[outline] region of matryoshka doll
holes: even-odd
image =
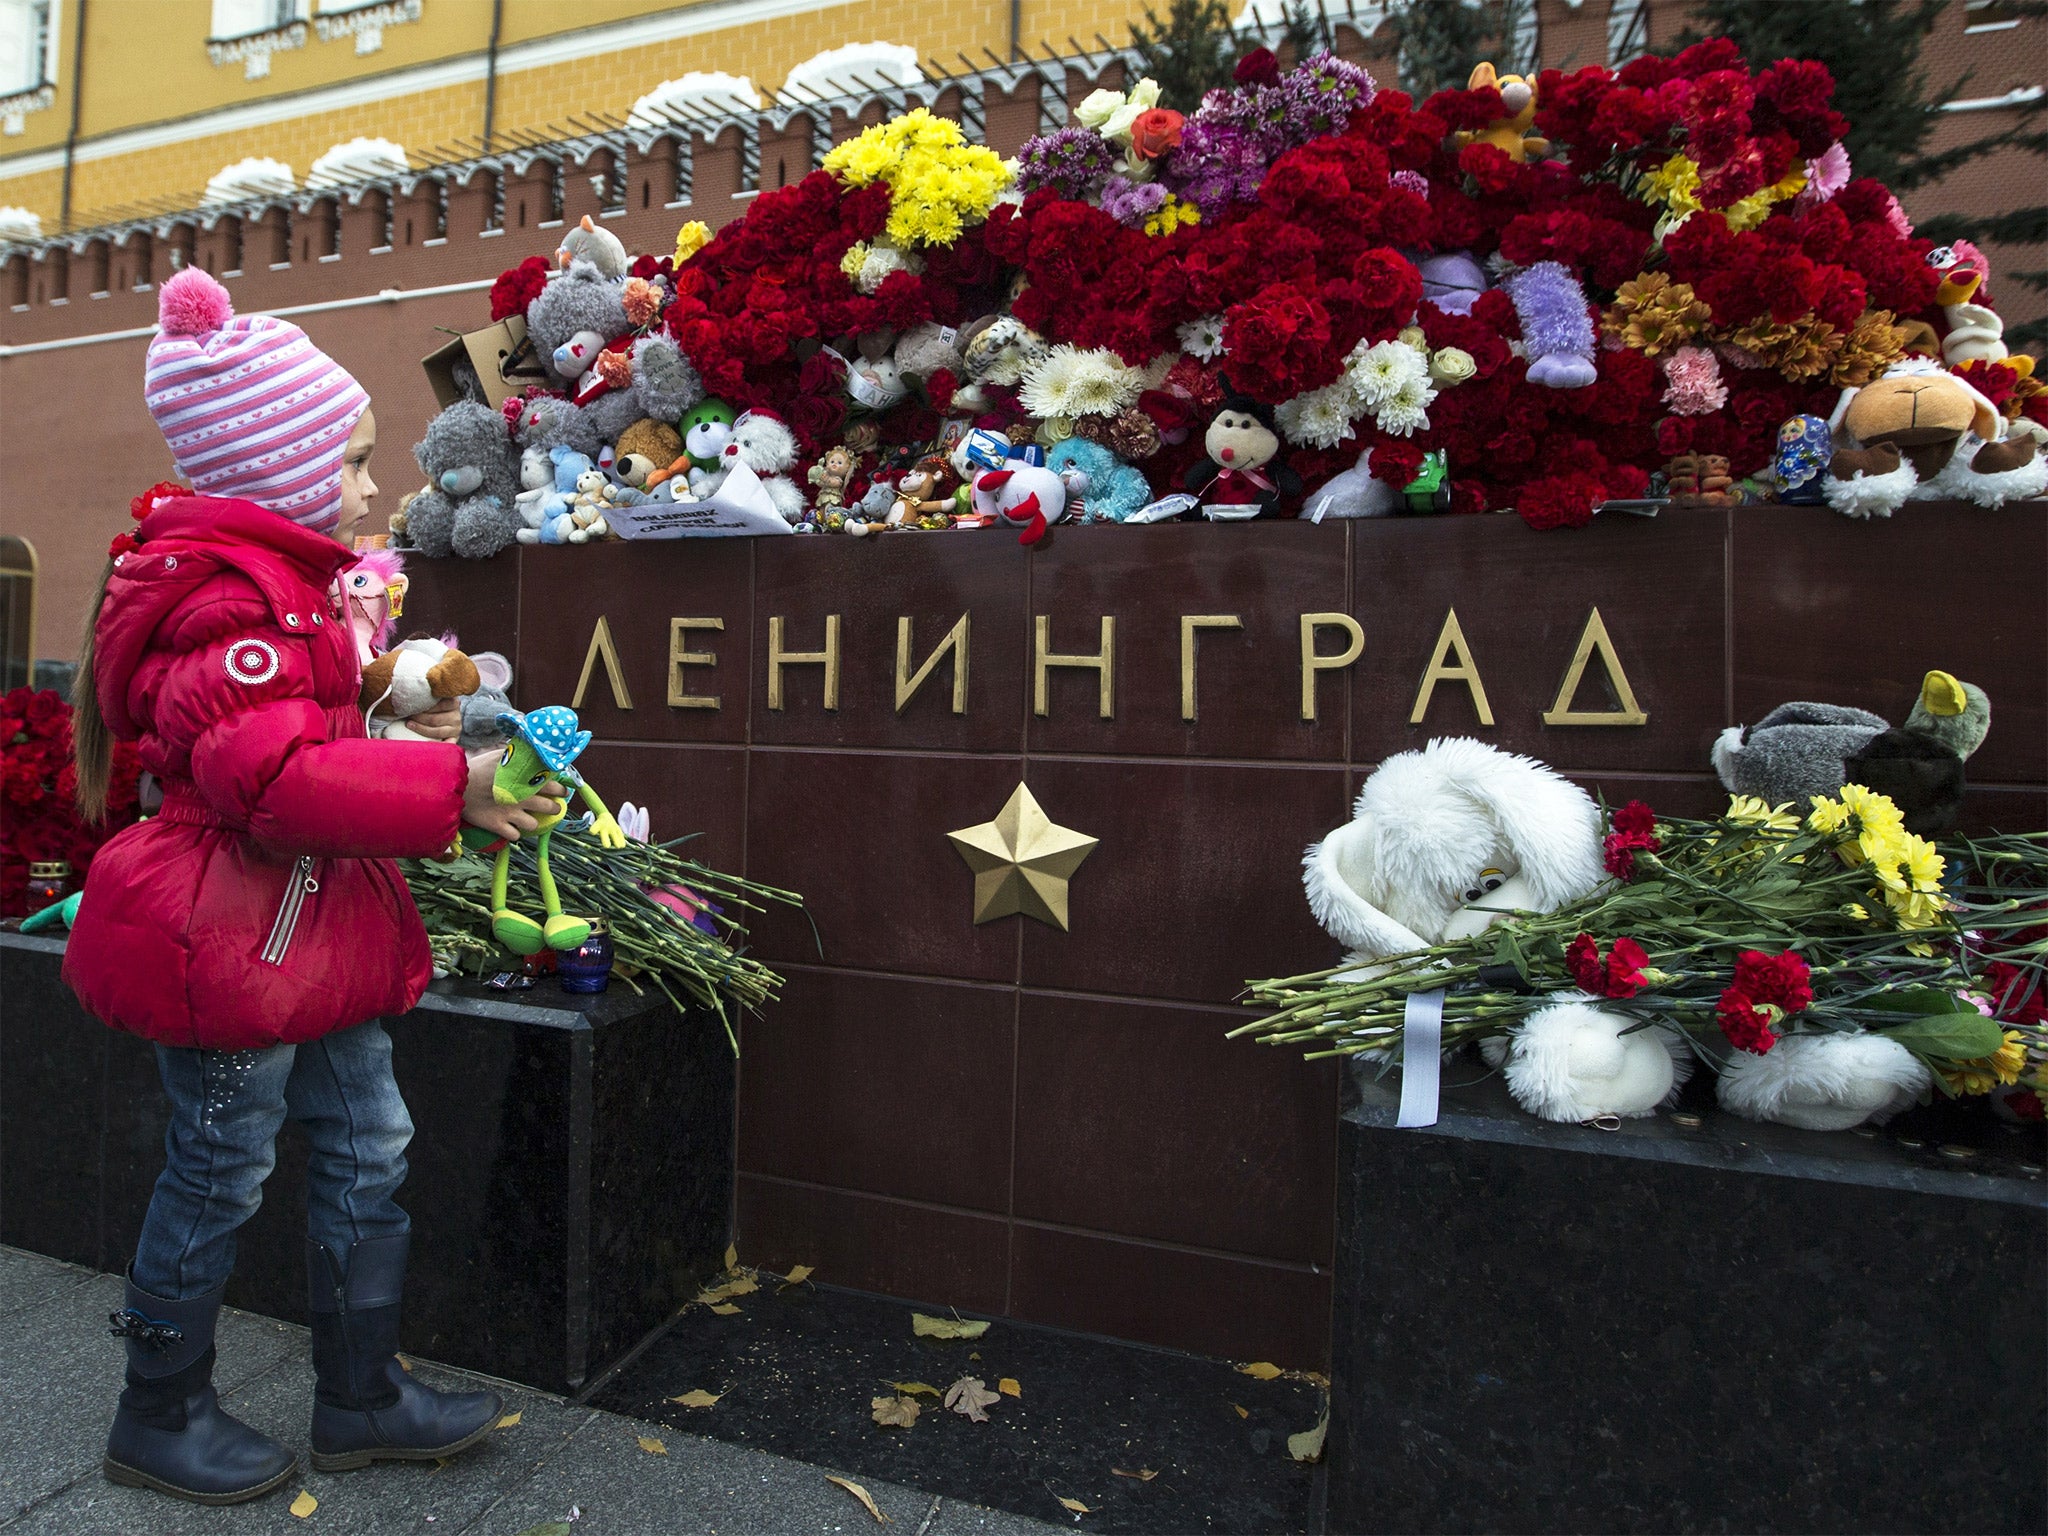
[[[1827,422],[1817,416],[1802,414],[1787,419],[1779,428],[1772,474],[1777,486],[1776,500],[1782,504],[1809,505],[1822,503],[1827,469],[1833,453],[1831,432]]]

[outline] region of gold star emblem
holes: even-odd
[[[1026,786],[1021,783],[993,821],[947,834],[975,876],[973,923],[978,924],[1020,913],[1068,930],[1068,886],[1071,878],[1099,840],[1052,823]]]

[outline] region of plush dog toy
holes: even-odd
[[[1528,133],[1537,111],[1536,82],[1526,77],[1512,74],[1499,75],[1491,62],[1483,62],[1474,67],[1468,79],[1467,90],[1493,87],[1499,92],[1506,115],[1488,123],[1483,128],[1457,132],[1454,139],[1460,148],[1473,143],[1489,144],[1501,150],[1515,163],[1523,164],[1531,157],[1544,155],[1550,147],[1548,139]]]
[[[1361,966],[1478,932],[1510,911],[1548,912],[1588,894],[1603,882],[1600,812],[1586,793],[1541,764],[1469,738],[1444,738],[1386,759],[1361,787],[1351,822],[1307,849],[1303,879],[1317,920]],[[1606,1115],[1642,1118],[1669,1101],[1690,1072],[1690,1056],[1678,1034],[1660,1025],[1636,1030],[1633,1018],[1569,991],[1528,1017],[1514,1033],[1481,1046],[1524,1108],[1545,1119],[1574,1122]]]
[[[1963,499],[1988,508],[2039,495],[2048,487],[2048,467],[2032,438],[2007,437],[2004,420],[1991,402],[1964,380],[1946,372],[1930,359],[1908,358],[1873,383],[1843,392],[1829,423],[1844,442],[1833,454],[1823,494],[1830,507],[1851,517],[1889,516],[1909,499]]]
[[[514,807],[537,793],[551,779],[572,790],[595,816],[590,830],[605,848],[624,848],[627,838],[616,820],[573,765],[592,739],[590,731],[580,729],[575,711],[561,706],[551,706],[525,714],[509,711],[499,719],[509,738],[492,782],[495,803]],[[495,853],[492,888],[492,935],[514,954],[530,955],[544,948],[573,950],[590,935],[590,922],[564,913],[550,868],[550,840],[567,813],[566,804],[538,820],[536,857],[538,886],[546,921],[538,922],[509,908],[509,842],[475,827],[464,827],[461,841],[472,851]]]
[[[503,657],[489,652],[473,659],[443,639],[414,636],[389,649],[362,669],[361,704],[369,734],[386,739],[426,740],[405,723],[412,716],[430,710],[437,702],[464,699],[484,685],[486,668],[498,689],[510,684],[510,668]]]

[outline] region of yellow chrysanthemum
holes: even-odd
[[[1870,913],[1861,903],[1851,902],[1844,906],[1843,911],[1852,918],[1859,921],[1870,921]]]
[[[1900,840],[1904,872],[1915,890],[1922,892],[1939,892],[1945,871],[1945,860],[1931,842],[1909,833],[1901,833]]]
[[[1850,814],[1847,806],[1840,801],[1815,796],[1813,807],[1807,818],[1807,826],[1813,831],[1824,834],[1842,830],[1847,824]]]
[[[1946,909],[1944,902],[1940,898],[1921,891],[1886,889],[1883,896],[1893,915],[1896,924],[1903,932],[1935,927],[1943,921]]]
[[[1897,832],[1903,828],[1903,816],[1893,801],[1888,797],[1857,784],[1845,784],[1841,793],[1842,802],[1865,830],[1874,829]]]
[[[1775,204],[1797,195],[1806,185],[1807,177],[1802,167],[1789,172],[1776,183],[1744,198],[1722,210],[1730,229],[1738,232],[1752,229],[1767,218]]]
[[[1160,208],[1147,218],[1144,227],[1147,234],[1152,236],[1169,235],[1181,227],[1200,223],[1200,210],[1194,204],[1185,202],[1170,194]]]
[[[1012,171],[999,155],[986,147],[967,143],[957,124],[921,107],[837,145],[824,159],[824,169],[849,186],[863,186],[882,180],[893,193],[886,233],[900,247],[950,245],[970,223],[985,217],[1010,182]]]
[[[1732,797],[1727,814],[1727,820],[1743,824],[1754,824],[1764,831],[1782,833],[1792,833],[1798,831],[1800,823],[1791,813],[1791,801],[1772,806],[1759,797],[1738,795]]]
[[[676,237],[673,264],[679,268],[710,241],[712,233],[704,221],[692,220],[681,225]]]
[[[1941,1069],[1944,1079],[1957,1094],[1965,1096],[1989,1093],[1995,1086],[2016,1084],[2027,1061],[2022,1035],[2016,1030],[2003,1031],[2003,1043],[1998,1050],[1989,1056],[1957,1062]]]
[[[1644,176],[1638,192],[1644,202],[1664,202],[1673,212],[1686,213],[1698,211],[1700,179],[1697,163],[1678,153]]]

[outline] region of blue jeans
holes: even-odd
[[[262,1184],[275,1165],[274,1139],[287,1115],[301,1123],[309,1135],[308,1235],[344,1257],[354,1241],[404,1234],[411,1223],[393,1198],[407,1171],[404,1153],[414,1129],[391,1069],[391,1042],[376,1020],[305,1043],[236,1052],[157,1046],[161,1076],[172,1107],[165,1145],[167,1166],[157,1182],[138,1242],[132,1278],[144,1290],[172,1301],[202,1296],[225,1282],[234,1266],[236,1232],[260,1205]]]

